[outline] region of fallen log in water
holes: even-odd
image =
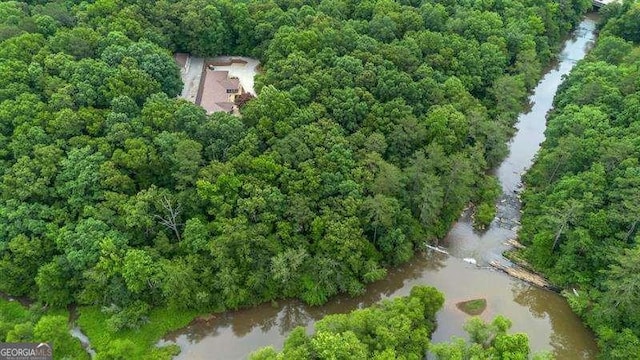
[[[520,249],[524,249],[527,247],[520,243],[515,239],[510,239],[505,242],[506,245],[509,245],[515,248]]]
[[[449,255],[448,251],[439,247],[434,246],[427,244],[425,244],[426,247],[430,249],[444,254]]]
[[[521,280],[533,285],[543,288],[558,292],[557,291],[561,290],[558,287],[554,286],[548,282],[545,278],[539,275],[526,270],[518,266],[507,266],[502,264],[495,260],[494,260],[489,263],[494,268],[500,270],[513,277]]]

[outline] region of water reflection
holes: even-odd
[[[304,326],[311,329],[314,322],[329,314],[346,312],[371,305],[396,294],[403,289],[405,282],[418,280],[422,275],[424,271],[437,271],[446,266],[444,260],[448,256],[441,254],[419,255],[418,260],[409,264],[390,270],[386,278],[367,288],[366,292],[361,296],[353,298],[347,297],[336,297],[322,307],[312,307],[295,300],[287,300],[263,304],[252,308],[212,315],[206,319],[196,319],[187,328],[168,334],[164,339],[182,344],[196,344],[206,338],[214,338],[220,336],[229,331],[237,338],[242,338],[255,333],[285,335],[298,326]]]
[[[566,303],[561,298],[550,292],[540,292],[533,288],[524,284],[520,284],[512,288],[515,302],[527,307],[533,316],[540,319],[546,319],[550,324],[553,330],[550,334],[549,341],[551,352],[557,359],[588,359],[595,358],[596,352],[589,346],[585,347],[571,335],[577,329],[584,328],[584,326],[575,316]],[[590,335],[589,330],[583,330]]]
[[[389,272],[388,278],[370,285],[364,295],[355,298],[339,297],[320,307],[309,307],[297,301],[282,301],[275,304],[265,304],[252,308],[216,315],[207,320],[202,319],[194,321],[189,327],[170,335],[166,339],[177,343],[184,349],[177,359],[243,359],[252,351],[267,345],[282,346],[285,337],[295,326],[304,326],[310,333],[316,321],[329,314],[344,313],[373,304],[387,298],[407,295],[413,286],[422,284],[435,286],[446,294],[444,307],[437,315],[438,327],[433,335],[433,342],[448,341],[451,336],[463,336],[462,324],[470,317],[455,307],[457,302],[484,297],[487,301],[487,310],[480,316],[488,321],[500,313],[513,320],[513,331],[529,333],[532,349],[550,351],[561,359],[593,359],[597,353],[592,334],[586,330],[561,297],[556,294],[533,287],[492,270],[477,268],[456,258],[437,253],[419,254],[414,261]]]
[[[504,241],[515,236],[518,225],[520,204],[516,195],[519,190],[521,173],[528,168],[544,137],[545,117],[563,75],[568,73],[576,60],[582,58],[594,39],[595,20],[587,16],[571,39],[567,40],[558,64],[546,74],[531,97],[531,111],[521,115],[517,127],[518,131],[510,144],[510,155],[496,171],[503,187],[503,195],[499,203],[499,216],[484,233],[473,230],[467,213],[454,226],[444,241],[453,257],[431,252],[419,255],[409,263],[389,271],[386,278],[367,287],[365,294],[356,298],[338,297],[319,307],[309,307],[297,301],[282,301],[276,304],[264,304],[253,308],[218,314],[209,319],[196,320],[186,328],[169,335],[166,340],[179,344],[183,350],[177,359],[242,359],[258,348],[269,345],[281,347],[285,337],[295,326],[305,326],[311,332],[314,322],[329,314],[342,313],[373,304],[385,298],[407,295],[414,285],[433,285],[445,294],[445,305],[437,315],[438,326],[432,337],[433,342],[448,341],[451,336],[465,336],[461,326],[470,317],[455,307],[457,302],[478,298],[487,299],[487,308],[481,317],[488,320],[501,313],[513,321],[512,331],[528,333],[533,351],[549,350],[559,359],[594,359],[597,351],[593,336],[572,312],[563,298],[557,294],[530,286],[496,271],[470,265],[462,261],[461,257],[474,257],[482,265],[494,259],[504,260],[501,255],[506,248]]]

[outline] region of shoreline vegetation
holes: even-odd
[[[638,222],[640,198],[639,138],[640,128],[638,105],[640,97],[638,62],[640,58],[640,3],[629,1],[609,5],[601,9],[600,34],[595,46],[584,60],[578,63],[556,94],[554,111],[549,115],[545,141],[534,164],[526,175],[520,241],[528,248],[518,251],[518,256],[528,262],[533,269],[542,273],[553,283],[567,290],[563,292],[571,307],[596,334],[602,358],[614,360],[636,358],[640,352],[640,320],[637,309],[640,260]]]
[[[298,298],[310,304],[321,304],[337,294],[359,295],[367,284],[385,277],[387,268],[409,261],[425,240],[442,237],[467,203],[479,204],[481,222],[494,204],[496,179],[485,174],[505,156],[512,125],[559,43],[590,7],[590,0],[567,1],[560,7],[553,1],[515,0],[497,3],[360,1],[312,2],[308,6],[290,2],[181,0],[173,2],[57,0],[46,2],[0,2],[0,73],[8,75],[0,79],[0,273],[2,292],[35,300],[35,309],[66,309],[69,304],[78,305],[78,322],[89,337],[99,359],[118,358],[131,353],[169,359],[176,347],[158,349],[152,346],[168,330],[181,327],[198,314],[235,309],[284,298]],[[232,53],[260,59],[265,71],[255,79],[259,97],[249,102],[239,118],[218,113],[207,116],[201,108],[176,98],[183,86],[171,54],[178,51],[206,57]],[[8,322],[7,333],[25,331],[23,341],[37,339],[46,329],[57,329],[60,341],[77,344],[61,334],[68,333],[68,312],[50,312],[28,324]]]
[[[69,316],[67,310],[53,309],[44,309],[35,305],[28,308],[18,301],[13,301],[0,297],[0,339],[4,342],[50,342],[55,350],[56,358],[62,358],[66,357],[78,360],[90,360],[89,355],[82,346],[81,342],[69,334]]]
[[[507,330],[511,327],[511,321],[499,315],[489,324],[477,317],[473,317],[468,320],[464,327],[470,338],[469,342],[462,338],[452,338],[450,343],[431,344],[429,339],[436,326],[436,314],[444,302],[443,296],[434,288],[422,286],[414,286],[409,296],[394,298],[364,309],[356,310],[346,314],[328,315],[314,325],[315,330],[312,335],[307,335],[303,327],[298,327],[292,331],[285,342],[283,350],[279,353],[272,347],[266,347],[254,352],[249,356],[249,360],[322,359],[421,359],[428,353],[430,359],[447,360],[464,358],[485,359],[550,359],[550,354],[531,354],[527,336],[521,333],[508,334]],[[471,312],[477,313],[486,304],[481,298],[466,303],[465,307]]]

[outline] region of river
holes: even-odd
[[[329,314],[346,312],[372,304],[386,298],[407,295],[414,285],[430,285],[436,287],[445,294],[444,308],[437,313],[438,326],[432,338],[433,342],[448,341],[451,336],[464,336],[462,326],[468,316],[455,307],[456,302],[477,298],[486,298],[488,307],[481,316],[488,321],[499,313],[509,317],[513,323],[512,332],[525,332],[529,335],[532,351],[549,351],[559,359],[594,359],[598,352],[593,335],[570,309],[564,298],[555,293],[534,287],[484,266],[492,259],[508,264],[501,254],[509,247],[503,244],[507,239],[514,238],[519,224],[519,198],[521,175],[530,165],[544,138],[545,116],[552,106],[552,101],[559,85],[578,60],[583,58],[595,39],[596,15],[588,15],[565,43],[557,62],[549,69],[530,97],[531,106],[529,111],[520,115],[516,126],[517,132],[510,143],[510,155],[495,172],[502,184],[503,194],[498,203],[498,216],[485,232],[477,232],[473,230],[468,214],[463,215],[443,241],[452,256],[435,252],[418,255],[407,264],[390,270],[386,278],[368,286],[365,294],[356,298],[336,297],[324,306],[310,307],[296,301],[280,301],[238,311],[215,314],[209,318],[196,320],[187,327],[167,335],[161,343],[177,343],[183,351],[175,359],[245,359],[250,352],[267,345],[281,346],[288,333],[296,326],[304,326],[311,333],[314,322]],[[479,266],[464,262],[461,258],[475,258]]]

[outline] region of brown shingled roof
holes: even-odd
[[[200,101],[197,103],[201,106],[209,113],[220,111],[231,112],[233,107],[233,102],[229,101],[235,94],[241,92],[240,84],[238,78],[228,78],[228,71],[216,71],[205,67],[204,73],[203,75],[204,81],[202,81],[200,90],[201,92]],[[226,90],[232,90],[236,93],[229,93]]]

